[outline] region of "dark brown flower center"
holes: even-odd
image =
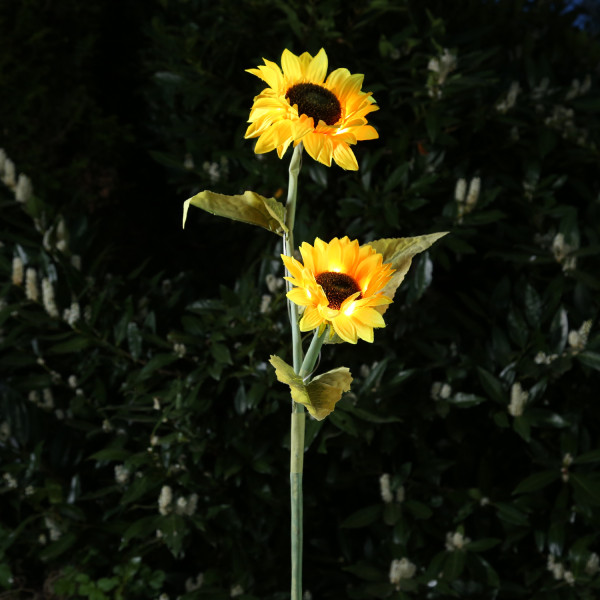
[[[327,125],[333,125],[341,118],[341,106],[339,101],[333,93],[322,86],[311,83],[300,83],[293,86],[287,90],[286,96],[291,106],[298,105],[298,113],[306,115],[313,118],[316,126],[320,120],[324,121]]]
[[[342,273],[332,272],[323,272],[315,277],[316,281],[323,289],[329,302],[328,307],[334,309],[339,310],[341,305],[345,299],[357,292],[360,292],[360,288],[355,280],[348,275]],[[360,294],[357,299],[361,298]]]

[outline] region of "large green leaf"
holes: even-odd
[[[384,295],[393,298],[396,291],[402,282],[411,265],[413,257],[426,250],[439,239],[449,232],[440,232],[437,233],[406,238],[384,238],[370,242],[368,244],[383,256],[383,262],[391,265],[395,270],[389,282],[382,291]],[[382,314],[384,314],[389,305],[375,307]]]
[[[293,401],[303,405],[316,420],[322,420],[334,410],[336,404],[340,399],[343,393],[349,391],[352,377],[348,368],[340,367],[318,376],[306,385],[300,376],[296,374],[291,366],[274,354],[270,357],[270,361],[276,371],[277,380],[290,386]]]
[[[212,214],[247,223],[257,225],[280,235],[288,231],[285,222],[285,207],[274,198],[266,198],[254,192],[248,191],[241,195],[224,195],[205,190],[184,202],[183,221],[184,228],[190,204],[196,206]]]

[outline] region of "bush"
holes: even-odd
[[[301,175],[297,240],[349,235],[364,241],[447,230],[452,232],[416,261],[372,345],[325,347],[322,366],[348,365],[354,375],[353,387],[326,421],[308,423],[305,477],[305,587],[316,598],[594,598],[599,588],[597,535],[600,499],[597,390],[600,344],[597,332],[600,247],[598,41],[572,24],[578,15],[562,2],[435,2],[297,2],[174,2],[128,3],[119,19],[101,3],[62,2],[60,8],[30,0],[2,9],[0,42],[19,60],[0,64],[3,81],[17,91],[0,99],[4,119],[0,226],[1,236],[0,452],[1,458],[0,585],[11,598],[230,598],[287,598],[288,581],[288,395],[266,362],[270,354],[290,354],[277,239],[269,234],[194,211],[181,234],[181,202],[204,188],[231,194],[251,189],[268,196],[284,193],[288,158],[256,157],[243,135],[249,107],[261,84],[243,70],[279,57],[285,46],[296,52],[327,50],[331,65],[362,73],[382,110],[371,116],[381,139],[356,146],[360,170],[353,174],[305,160]],[[106,57],[115,21],[121,36]],[[5,155],[17,164],[14,181]]]

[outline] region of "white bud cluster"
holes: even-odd
[[[56,305],[54,293],[54,289],[52,283],[49,278],[43,278],[42,283],[42,294],[43,304],[46,311],[50,316],[54,318],[58,318],[59,314],[58,309]]]
[[[438,382],[434,382],[431,387],[430,393],[430,397],[434,400],[446,400],[451,396],[452,392],[452,388],[449,383]]]
[[[511,388],[510,401],[508,407],[508,411],[511,416],[518,417],[522,415],[530,393],[524,390],[519,382],[514,382]]]
[[[175,507],[175,512],[179,515],[183,515],[192,516],[196,512],[198,501],[198,495],[194,493],[188,497],[180,496],[177,500]]]
[[[589,336],[591,330],[592,322],[591,320],[586,320],[579,329],[570,331],[568,335],[568,342],[573,354],[575,354],[585,349]]]
[[[175,343],[174,344],[173,348],[175,353],[179,358],[183,358],[185,356],[187,349],[184,343]]]
[[[25,294],[27,299],[36,302],[39,300],[39,290],[37,277],[37,273],[35,269],[30,267],[26,269],[25,284]]]
[[[575,581],[574,575],[570,570],[566,570],[562,562],[557,562],[553,554],[549,554],[547,561],[547,570],[551,572],[554,579],[558,581],[563,580],[569,585],[574,585]]]
[[[581,82],[576,78],[572,80],[571,85],[565,97],[565,100],[569,101],[586,94],[590,90],[591,86],[591,78],[589,74],[584,78],[583,82]]]
[[[11,434],[11,430],[10,426],[8,422],[5,421],[0,424],[0,443],[4,443],[5,442],[9,439]]]
[[[454,532],[448,532],[446,535],[445,549],[448,551],[462,550],[465,546],[471,542],[471,539],[467,537],[462,533],[458,531]]]
[[[81,312],[79,303],[77,301],[73,300],[69,308],[65,309],[63,313],[63,318],[71,327],[75,327],[76,323],[81,320]]]
[[[170,513],[172,509],[171,503],[172,505],[173,495],[172,490],[170,486],[163,486],[158,499],[159,513],[164,516]]]
[[[464,216],[472,211],[477,204],[480,195],[481,185],[481,177],[475,177],[470,180],[468,190],[467,192],[466,180],[461,178],[457,182],[455,188],[455,200],[457,204],[457,219],[459,223],[462,223]]]
[[[536,101],[540,100],[550,94],[554,92],[554,90],[549,88],[549,79],[546,77],[544,77],[537,86],[534,87],[531,94],[532,99]]]
[[[268,294],[264,294],[261,298],[261,301],[259,310],[261,314],[265,314],[270,311],[270,306],[272,298],[272,296]]]
[[[600,558],[598,554],[594,552],[589,557],[586,563],[585,570],[586,574],[593,576],[600,571]]]
[[[431,58],[427,66],[429,73],[427,84],[428,92],[429,96],[438,99],[442,97],[442,89],[449,74],[455,70],[457,65],[457,56],[445,48],[440,56]]]
[[[5,483],[6,486],[10,489],[15,489],[19,486],[18,485],[16,478],[11,474],[7,472],[3,474],[3,479]]]
[[[51,517],[45,517],[45,524],[49,532],[49,536],[51,541],[57,541],[63,535],[57,524]]]
[[[380,491],[381,497],[384,503],[391,503],[394,498],[391,490],[390,483],[391,479],[389,474],[385,473],[381,475],[379,480],[380,486]]]
[[[560,265],[561,263],[564,272],[573,271],[576,267],[576,258],[570,254],[578,248],[565,242],[564,234],[560,233],[557,233],[554,238],[552,244],[552,251],[555,259]]]
[[[242,586],[239,584],[235,584],[237,585],[232,586],[230,590],[230,597],[234,598],[240,596],[244,594],[244,590]]]
[[[33,193],[33,186],[29,177],[22,173],[21,173],[18,178],[16,185],[15,192],[15,198],[18,202],[25,203],[32,197]]]
[[[391,563],[389,573],[389,579],[390,583],[396,585],[399,590],[401,580],[411,579],[414,575],[416,571],[416,566],[406,558],[394,559]]]
[[[282,288],[284,284],[284,280],[280,277],[276,277],[276,276],[272,274],[268,274],[265,279],[266,284],[268,289],[271,294],[273,294]]]
[[[496,110],[502,114],[506,114],[509,110],[513,108],[516,102],[517,97],[521,90],[519,83],[517,81],[513,81],[510,86],[505,99],[496,104]]]
[[[128,468],[123,465],[116,465],[114,468],[115,480],[118,484],[123,485],[127,484],[129,481],[131,472]]]
[[[12,263],[12,281],[13,285],[20,286],[23,284],[24,278],[24,267],[23,260],[18,256],[14,256]]]
[[[191,577],[186,580],[185,585],[185,589],[186,593],[192,592],[197,590],[201,588],[203,584],[204,580],[204,573],[199,573],[195,580]]]

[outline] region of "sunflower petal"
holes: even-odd
[[[328,59],[324,49],[322,47],[315,57],[311,61],[306,72],[307,79],[316,84],[321,84],[324,82],[328,66]]]
[[[282,63],[283,72],[286,78],[291,81],[296,81],[302,79],[302,72],[299,57],[294,54],[285,48],[282,54],[281,65]]]
[[[347,144],[341,143],[335,147],[333,154],[333,158],[337,164],[341,167],[346,170],[358,170],[358,164],[355,156],[353,152]]]

